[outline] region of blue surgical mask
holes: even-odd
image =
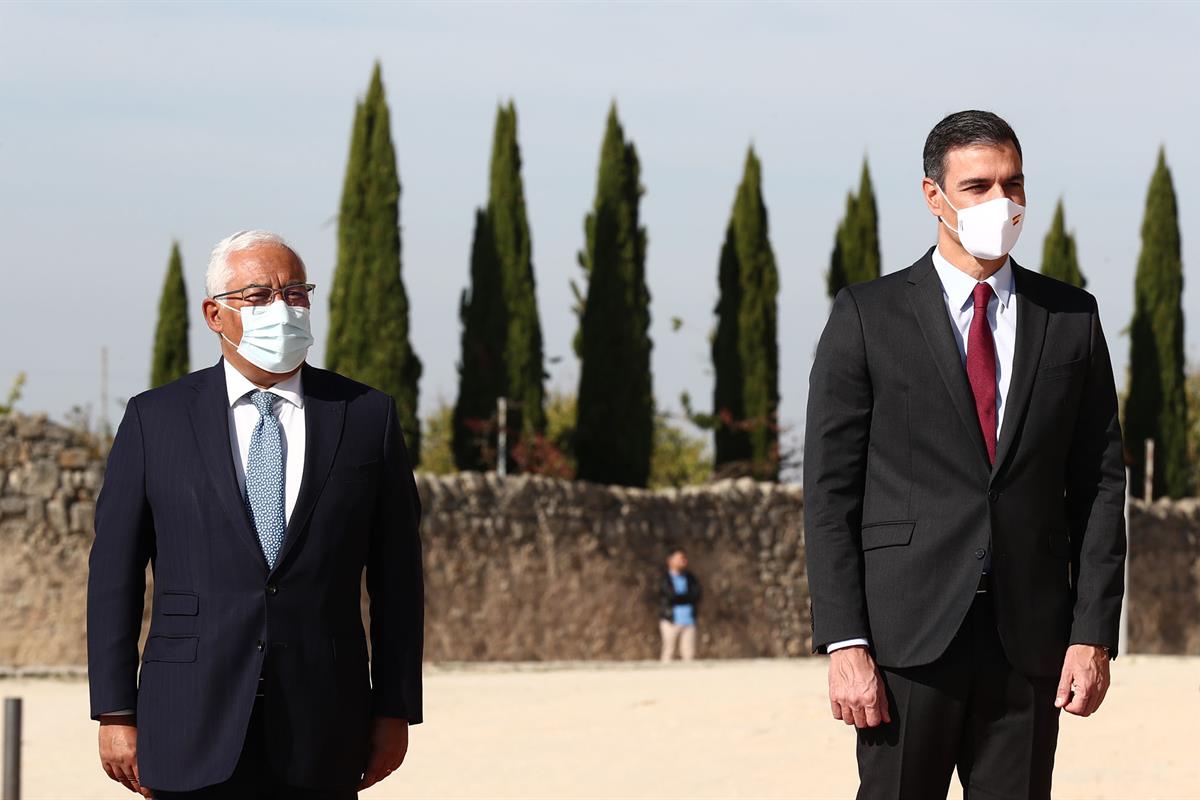
[[[280,298],[273,303],[267,306],[245,306],[236,309],[224,303],[217,302],[226,308],[239,312],[242,325],[242,335],[240,343],[235,344],[221,333],[222,338],[237,348],[237,353],[250,363],[268,372],[278,374],[289,373],[302,364],[313,341],[310,329],[310,308],[288,305]]]

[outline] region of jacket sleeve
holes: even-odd
[[[144,608],[145,569],[154,552],[154,530],[146,490],[143,436],[136,398],[129,401],[109,453],[104,482],[97,501],[94,523],[95,535],[89,558],[87,597],[87,650],[91,717],[97,720],[101,715],[136,708],[137,701],[138,644]]]
[[[411,463],[405,446],[393,400],[388,398],[383,447],[383,469],[371,534],[366,576],[370,605],[371,667],[373,690],[373,710],[376,715],[403,718],[413,725],[422,722],[422,667],[424,606],[422,552],[419,530],[421,507]]]
[[[839,291],[818,345],[810,377],[803,464],[804,480],[805,549],[812,610],[814,652],[824,653],[829,643],[853,639],[871,639],[863,586],[863,560],[861,548],[861,520],[873,395],[859,310],[850,289]]]
[[[1072,549],[1072,566],[1076,595],[1070,642],[1107,646],[1114,657],[1117,653],[1120,611],[1124,592],[1124,562],[1126,555],[1124,508],[1126,497],[1126,477],[1116,391],[1109,353],[1097,311],[1093,309],[1089,366],[1067,467],[1066,500]]]

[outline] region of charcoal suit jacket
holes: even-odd
[[[185,792],[229,779],[241,753],[260,675],[266,663],[264,709],[269,755],[275,770],[290,786],[354,788],[366,765],[371,719],[376,714],[420,723],[423,598],[418,494],[392,398],[329,371],[303,366],[306,450],[299,492],[274,569],[269,569],[235,477],[223,364],[219,364],[131,398],[111,448],[104,485],[98,499],[88,581],[87,642],[92,717],[136,707],[140,782],[154,789]],[[154,589],[149,636],[138,660],[147,561],[153,565]],[[359,608],[363,569],[370,597],[370,660]]]
[[[1014,667],[1028,676],[1058,676],[1069,643],[1106,645],[1115,657],[1123,589],[1125,472],[1112,367],[1093,295],[1013,264],[1018,311],[1014,363],[994,464],[990,465],[972,394],[948,316],[931,250],[909,268],[842,290],[836,297],[811,370],[804,457],[805,535],[815,651],[847,639],[868,639],[880,665],[903,668],[931,663],[946,650],[974,600],[987,554],[998,630],[1007,657]]]

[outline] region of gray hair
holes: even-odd
[[[290,251],[300,263],[305,272],[307,271],[302,259],[296,251],[278,234],[262,230],[244,230],[235,233],[219,241],[211,252],[206,272],[205,290],[208,297],[212,297],[225,291],[229,290],[233,275],[227,260],[232,254],[264,245],[273,245],[283,247]]]

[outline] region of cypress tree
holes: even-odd
[[[769,239],[768,216],[761,190],[761,164],[752,147],[747,154],[742,181],[738,188],[721,255],[719,271],[720,297],[717,304],[718,328],[711,347],[715,371],[714,404],[717,416],[715,435],[716,465],[747,461],[751,474],[761,479],[776,480],[779,474],[777,410],[779,405],[777,319],[778,273]]]
[[[481,423],[493,419],[499,396],[510,398],[507,422],[510,448],[545,432],[543,347],[536,301],[531,242],[524,198],[515,106],[511,103],[498,109],[493,142],[487,210],[477,211],[475,240],[472,248],[471,291],[464,295],[460,315],[464,322],[459,397],[455,412],[454,435],[456,462],[460,470],[490,468],[492,459],[483,457],[481,435],[486,433],[495,448],[495,427],[481,430]]]
[[[1145,465],[1144,441],[1148,438],[1155,440],[1154,496],[1184,497],[1191,493],[1191,476],[1187,458],[1187,409],[1185,375],[1184,320],[1182,305],[1183,275],[1176,198],[1164,151],[1160,148],[1156,168],[1150,182],[1141,234],[1142,245],[1135,278],[1135,308],[1131,325],[1130,380],[1125,412],[1126,440],[1134,458],[1131,479],[1133,487],[1143,486]]]
[[[417,415],[419,379],[423,368],[409,341],[408,299],[401,276],[401,246],[399,222],[400,187],[380,66],[376,62],[365,98],[357,106],[338,222],[338,252],[330,300],[330,325],[326,357],[328,368],[380,389],[393,397],[413,463],[420,463],[420,429]]]
[[[755,476],[774,481],[778,476],[778,443],[777,410],[779,405],[777,319],[778,274],[768,234],[768,217],[761,190],[761,163],[751,148],[747,155],[744,180],[739,188],[734,214],[734,223],[737,229],[737,248],[741,269],[742,298],[739,313],[739,349],[742,363],[744,410],[747,421]]]
[[[495,431],[487,424],[496,412],[496,401],[505,388],[504,344],[507,327],[501,284],[501,275],[488,213],[481,209],[477,210],[471,257],[471,287],[463,292],[460,304],[460,318],[463,326],[459,370],[459,391],[453,414],[453,448],[455,463],[459,470],[485,470],[494,466],[494,459],[486,457],[484,444],[495,446]]]
[[[877,208],[867,161],[864,158],[857,195],[851,192],[847,195],[846,212],[836,231],[834,248],[827,280],[828,295],[831,299],[845,286],[875,279],[881,275],[881,259],[879,247]]]
[[[189,372],[188,314],[186,291],[178,242],[173,242],[159,303],[152,361],[151,386],[158,387],[184,376]]]
[[[614,103],[609,112],[601,153],[593,211],[585,219],[586,244],[578,259],[588,279],[578,339],[581,362],[575,447],[578,465],[577,478],[598,482],[645,487],[648,482],[653,444],[654,406],[650,365],[649,294],[645,280],[646,232],[639,222],[640,186],[640,167],[634,144],[626,141]]]
[[[744,376],[740,345],[740,312],[742,305],[742,267],[738,253],[737,218],[741,197],[739,188],[721,251],[718,270],[719,297],[714,311],[717,317],[717,327],[711,343],[711,353],[715,372],[712,419],[706,422],[714,428],[714,467],[719,468],[726,464],[748,462],[751,458],[751,448],[748,433],[733,424],[746,418],[743,392]]]
[[[508,426],[515,434],[509,440],[527,439],[545,433],[543,340],[537,305],[531,242],[521,172],[521,158],[517,135],[517,117],[514,104],[510,101],[509,106],[498,108],[492,154],[488,213],[501,275],[506,325],[504,337],[504,356],[507,378],[504,390],[509,399],[515,401],[509,412]]]
[[[1041,272],[1050,277],[1081,288],[1086,286],[1086,281],[1081,272],[1077,258],[1075,236],[1066,230],[1062,200],[1059,198],[1051,225],[1044,240]]]

